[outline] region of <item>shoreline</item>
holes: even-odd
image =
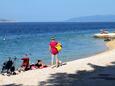
[[[115,40],[111,41],[106,43],[106,44],[108,48],[109,49],[105,51],[94,55],[93,56],[89,56],[85,58],[77,59],[78,60],[69,61],[68,60],[67,65],[64,65],[58,68],[53,68],[53,69],[50,67],[42,69],[31,70],[29,71],[20,73],[20,74],[8,77],[9,76],[4,76],[0,75],[0,85],[39,85],[41,86],[50,84],[54,84],[53,82],[57,83],[58,84],[62,84],[66,85],[66,83],[63,83],[66,79],[62,80],[63,82],[62,82],[60,80],[61,78],[65,77],[65,78],[69,78],[71,82],[69,85],[76,85],[71,83],[75,81],[73,79],[76,74],[78,76],[75,79],[79,76],[80,78],[85,77],[85,78],[89,77],[85,75],[83,76],[79,75],[79,71],[86,71],[83,73],[91,72],[97,69],[94,67],[92,66],[97,66],[97,68],[99,67],[98,66],[103,68],[104,67],[110,66],[114,65],[111,63],[115,61],[115,56],[114,51],[115,53],[115,47],[113,47],[115,42]],[[99,71],[98,72],[94,72],[93,75],[90,76],[96,75]],[[60,78],[56,78],[56,76],[60,76]],[[84,80],[84,83],[88,82],[86,81],[88,80]],[[82,86],[80,82],[78,86]],[[73,76],[71,77],[68,76],[71,75],[73,74]],[[56,81],[59,80],[61,83],[60,83]],[[78,83],[80,79],[77,79]],[[91,73],[88,75],[92,74],[93,73]],[[104,85],[108,86],[105,84],[104,84]],[[49,81],[52,80],[54,81]],[[71,81],[72,79],[73,81]],[[87,84],[86,86],[88,86]],[[64,75],[66,76],[63,76]]]

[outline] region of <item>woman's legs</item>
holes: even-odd
[[[58,66],[59,62],[58,55],[57,54],[55,55],[52,54],[51,57],[51,65],[55,64],[54,63],[54,58],[55,56],[56,66]]]
[[[54,55],[52,53],[51,58],[51,65],[55,64],[54,63]]]
[[[59,62],[58,55],[56,53],[55,57],[56,61],[56,65],[58,68]]]

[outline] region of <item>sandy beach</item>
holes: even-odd
[[[4,76],[0,75],[0,85],[5,86],[11,86],[9,85],[20,86],[26,85],[45,86],[49,85],[52,86],[87,86],[114,86],[115,84],[115,44],[115,40],[108,42],[107,45],[109,48],[109,50],[99,54],[96,54],[96,55],[81,59],[68,62],[67,63],[66,65],[61,66],[58,68],[52,68],[50,67],[42,69],[33,70],[21,73],[17,75],[11,76]]]
[[[113,40],[106,43],[106,44],[109,49],[115,49],[115,40]]]

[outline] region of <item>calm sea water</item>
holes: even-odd
[[[48,23],[0,23],[0,66],[4,60],[5,61],[8,57],[14,57],[16,56],[18,58],[17,61],[18,66],[20,63],[20,58],[24,56],[25,53],[28,54],[31,60],[30,62],[33,63],[35,63],[37,59],[41,59],[46,63],[48,64],[50,61],[50,54],[48,50],[48,46],[50,41],[50,37],[53,36],[55,36],[58,41],[62,43],[63,47],[63,49],[59,54],[59,58],[63,61],[68,61],[72,60],[86,57],[103,51],[107,49],[108,48],[104,45],[104,41],[101,39],[97,39],[93,38],[93,34],[98,33],[100,29],[105,28],[110,31],[110,32],[115,31],[115,23],[71,23],[64,23],[60,22],[54,23],[52,22]]]

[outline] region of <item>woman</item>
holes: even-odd
[[[58,67],[59,60],[58,57],[58,49],[57,51],[56,46],[58,43],[53,36],[51,39],[51,41],[49,45],[49,49],[51,53],[51,65],[55,64],[54,63],[54,57],[56,60],[56,67]]]

